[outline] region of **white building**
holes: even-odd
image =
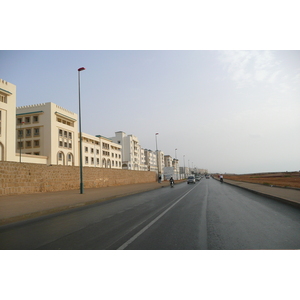
[[[147,149],[143,149],[145,158],[145,163],[147,167],[147,171],[153,171],[157,172],[157,159],[156,152]]]
[[[97,134],[96,138],[98,138],[100,149],[100,166],[103,168],[111,168],[122,169],[122,145],[114,143],[111,139],[102,136]]]
[[[16,107],[16,86],[10,83],[0,79],[0,161],[15,161],[16,159],[15,145],[16,139],[16,133],[15,129],[16,127],[15,123]]]
[[[17,135],[16,137],[17,153],[21,153],[21,158],[22,162],[45,163],[51,165],[61,165],[80,166],[80,160],[79,149],[80,149],[77,114],[63,108],[51,102],[39,104],[18,107],[16,117],[17,120],[16,125]],[[111,140],[101,136],[96,137],[82,132],[82,148],[83,166],[111,168],[121,168],[122,156],[121,150],[122,146],[114,143]],[[44,158],[45,162],[41,162],[40,158]]]
[[[117,131],[119,132],[115,132],[115,136],[110,138],[113,142],[122,146],[122,168],[124,169],[135,170],[141,170],[141,147],[139,143],[139,141],[137,137],[133,135],[125,135],[127,134],[121,131]]]
[[[158,174],[162,176],[164,172],[165,163],[164,160],[164,154],[161,150],[157,150],[156,152],[157,158]]]
[[[78,137],[77,114],[67,110],[51,102],[39,104],[17,107],[16,114],[16,126],[17,133],[16,140],[17,152],[21,152],[21,155],[25,154],[29,155],[42,156],[47,157],[47,164],[60,165],[66,165],[77,166],[78,164],[79,151],[78,144]]]

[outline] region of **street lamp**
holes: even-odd
[[[159,172],[159,168],[158,153],[157,139],[157,135],[160,133],[156,133],[155,135],[156,143],[156,149],[157,163],[158,176],[158,180],[159,184],[160,182],[159,176],[160,178]]]
[[[82,163],[82,138],[81,121],[81,110],[80,93],[80,72],[86,69],[83,67],[82,67],[78,69],[78,82],[79,100],[79,123],[80,141],[80,194],[83,194],[83,180]]]

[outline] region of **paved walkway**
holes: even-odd
[[[284,202],[300,207],[300,190],[298,189],[294,189],[275,187],[268,186],[260,184],[250,183],[243,182],[226,179],[224,179],[224,183],[225,183],[239,187],[264,196]]]
[[[156,181],[152,183],[138,184],[112,187],[89,189],[84,189],[84,194],[80,194],[78,190],[74,190],[58,192],[3,196],[0,197],[0,225],[11,223],[41,216],[62,211],[69,209],[96,203],[115,198],[161,188],[169,185],[168,182],[157,183]],[[234,185],[271,198],[289,203],[300,207],[300,190],[272,187],[256,184],[234,181],[225,179],[223,183]]]
[[[84,193],[81,195],[79,190],[73,190],[57,192],[40,193],[4,196],[0,196],[0,225],[11,223],[62,211],[69,209],[96,203],[115,198],[161,188],[169,185],[168,182],[157,183],[156,181],[152,183],[137,184],[100,188],[94,188],[84,189]]]

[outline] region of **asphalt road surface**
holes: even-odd
[[[296,208],[211,179],[203,179],[195,184],[175,184],[174,188],[166,187],[160,189],[116,199],[97,204],[13,224],[5,225],[0,227],[0,249],[108,249],[148,250],[219,249],[235,250],[244,249],[300,249],[300,210]]]

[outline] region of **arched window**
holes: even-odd
[[[74,166],[74,157],[72,153],[70,151],[67,155],[67,163],[65,163],[69,166]]]
[[[105,168],[106,168],[106,161],[103,157],[102,163],[102,167]]]
[[[61,151],[60,150],[57,154],[57,165],[65,165],[65,156],[63,152]]]
[[[111,160],[109,158],[107,162],[107,167],[110,168],[111,168]]]

